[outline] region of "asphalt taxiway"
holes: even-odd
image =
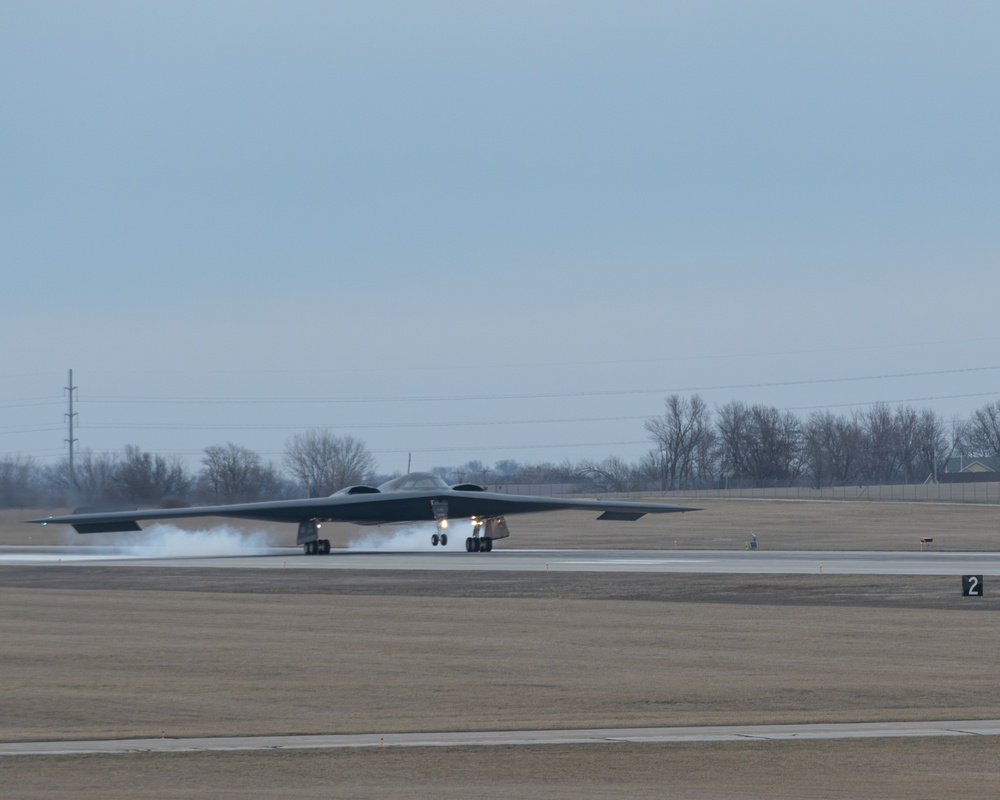
[[[89,565],[161,568],[224,568],[278,570],[320,569],[347,570],[386,570],[604,572],[752,574],[912,575],[1000,575],[1000,553],[976,552],[771,551],[579,550],[533,550],[497,549],[490,553],[438,552],[387,552],[339,549],[326,556],[304,556],[299,548],[263,548],[245,554],[218,555],[145,553],[139,548],[51,546],[19,547],[0,547],[0,565],[37,565],[58,563],[69,568]]]

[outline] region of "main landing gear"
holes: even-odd
[[[483,522],[476,520],[473,527],[473,535],[467,538],[465,543],[467,552],[491,552],[493,548],[493,538],[489,536],[480,536],[484,526]]]
[[[491,552],[493,548],[493,539],[487,535],[483,537],[468,537],[466,540],[466,548],[467,552]]]
[[[331,551],[331,544],[329,540],[322,539],[303,543],[303,546],[305,555],[328,555]]]
[[[307,520],[309,521],[300,522],[297,535],[297,544],[302,544],[305,555],[328,555],[331,551],[331,544],[329,540],[319,538],[320,523],[315,520]]]

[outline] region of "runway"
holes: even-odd
[[[725,726],[472,732],[318,735],[123,739],[117,740],[20,742],[0,743],[0,756],[32,755],[67,755],[150,752],[169,753],[211,751],[319,749],[398,747],[463,747],[635,743],[664,743],[819,740],[871,738],[988,736],[1000,735],[1000,720],[966,720],[871,723]]]
[[[1000,553],[976,552],[770,551],[584,550],[520,550],[499,548],[491,553],[439,552],[389,552],[342,550],[327,556],[304,556],[299,548],[263,548],[249,554],[211,555],[152,552],[144,555],[141,548],[87,547],[4,547],[0,547],[0,565],[117,566],[160,568],[189,568],[287,570],[385,570],[670,573],[877,575],[1000,575]]]

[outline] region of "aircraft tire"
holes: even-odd
[[[432,546],[436,547],[439,543],[439,536],[436,532],[434,535],[433,533],[431,540]]]
[[[473,541],[472,537],[467,537],[465,544],[466,548],[466,551],[470,553],[473,552]]]
[[[493,541],[491,537],[485,537],[482,542],[482,550],[486,552],[491,552],[493,548]]]
[[[440,542],[441,546],[446,546],[448,542],[448,537],[446,533],[442,533],[440,538]]]
[[[331,544],[329,540],[321,540],[320,545],[320,553],[323,555],[329,555],[331,551]]]

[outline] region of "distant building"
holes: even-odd
[[[938,476],[941,483],[996,482],[1000,482],[1000,457],[977,457],[960,456],[948,459],[943,473]]]

